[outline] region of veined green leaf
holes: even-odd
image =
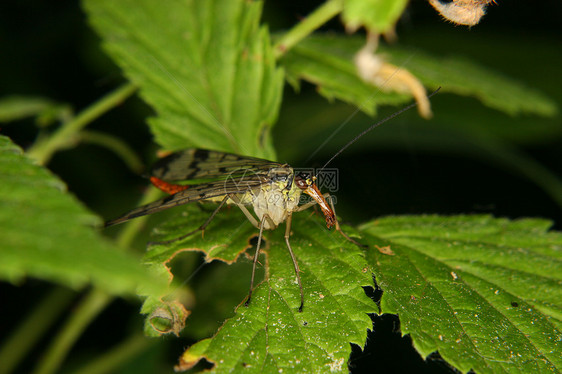
[[[411,335],[415,347],[423,357],[437,350],[444,359],[462,371],[473,369],[480,372],[517,371],[557,371],[561,366],[560,353],[562,320],[562,234],[546,231],[551,223],[544,220],[531,219],[511,221],[483,216],[440,217],[436,216],[388,217],[363,225],[361,242],[370,246],[366,251],[367,267],[358,248],[341,239],[337,233],[327,233],[320,219],[302,213],[295,216],[291,241],[300,266],[305,294],[305,311],[297,313],[299,295],[290,258],[284,246],[282,228],[265,234],[269,247],[265,258],[266,278],[256,289],[250,306],[246,309],[240,302],[233,317],[229,318],[215,336],[195,344],[181,357],[186,367],[204,357],[216,364],[217,371],[250,368],[265,370],[275,367],[291,372],[324,368],[345,371],[348,354],[347,341],[363,346],[361,329],[370,328],[364,314],[375,312],[374,305],[364,296],[361,286],[369,285],[371,270],[384,293],[380,305],[383,313],[399,314],[402,333]],[[237,258],[257,231],[235,210],[219,215],[202,237],[197,235],[169,246],[153,246],[147,254],[147,260],[158,266],[183,250],[204,251],[208,260],[216,258],[229,262]],[[174,237],[197,227],[211,213],[189,208],[187,213],[159,228],[155,240]],[[329,326],[341,325],[336,336]],[[239,276],[249,279],[249,272]]]
[[[157,279],[141,266],[139,259],[132,255],[121,251],[99,236],[93,228],[101,223],[98,217],[90,213],[66,191],[66,186],[57,178],[22,154],[21,149],[16,146],[6,137],[0,136],[0,226],[2,230],[2,249],[0,253],[0,278],[16,283],[26,276],[52,281],[74,288],[82,287],[89,283],[93,284],[112,294],[134,294],[140,286],[146,293],[157,294],[164,289],[165,282]]]
[[[387,217],[363,225],[361,230],[371,246],[365,255],[376,277],[377,282],[384,292],[381,301],[382,312],[399,314],[402,332],[410,335],[416,348],[424,357],[437,350],[447,362],[464,372],[472,369],[479,373],[514,372],[558,372],[562,367],[562,244],[562,234],[558,232],[547,232],[550,222],[537,219],[526,219],[511,221],[484,216],[413,216],[409,217]]]
[[[216,371],[250,369],[268,372],[274,367],[285,372],[322,371],[346,372],[352,343],[363,347],[367,331],[373,325],[367,314],[376,312],[377,307],[365,294],[361,286],[372,286],[372,278],[359,248],[348,242],[337,232],[327,232],[323,220],[306,212],[294,215],[292,229],[291,244],[300,267],[305,299],[303,313],[298,312],[300,296],[292,262],[284,241],[284,226],[264,233],[267,255],[260,256],[260,264],[266,267],[267,278],[255,289],[249,307],[244,307],[242,298],[229,307],[231,311],[236,308],[235,316],[227,320],[216,335],[191,347],[182,357],[186,365],[197,362],[203,357],[215,363]],[[237,209],[224,209],[206,229],[204,237],[197,233],[190,238],[167,245],[152,245],[148,251],[145,259],[165,275],[164,264],[173,257],[180,256],[182,251],[204,251],[207,261],[217,259],[227,262],[236,260],[249,263],[250,259],[240,258],[244,250],[250,247],[249,240],[259,233]],[[188,206],[185,212],[156,229],[154,239],[159,240],[177,237],[198,227],[211,214]],[[246,287],[250,285],[250,271],[238,275],[245,280]],[[248,255],[253,256],[253,248]]]
[[[267,29],[259,26],[262,3],[226,0],[173,2],[155,2],[148,0],[86,0],[84,4],[94,28],[102,35],[106,49],[128,77],[140,87],[140,96],[156,110],[158,116],[150,120],[149,124],[159,144],[169,150],[178,150],[193,146],[273,159],[274,155],[269,132],[278,115],[283,83],[283,71],[276,68]]]

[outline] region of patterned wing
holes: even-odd
[[[157,161],[152,169],[151,175],[166,181],[183,181],[195,179],[226,179],[230,177],[235,178],[239,176],[246,175],[250,172],[260,175],[265,175],[271,168],[281,166],[281,164],[272,161],[222,152],[199,149],[189,149],[173,153]]]
[[[236,179],[232,178],[208,183],[204,183],[191,186],[187,189],[132,210],[117,218],[106,222],[104,226],[107,227],[127,221],[134,218],[158,212],[166,209],[196,201],[200,201],[232,194],[244,194],[257,188],[268,181],[266,178],[259,178],[254,174],[250,174],[249,176]]]

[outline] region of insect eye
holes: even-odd
[[[296,175],[294,180],[296,185],[301,189],[307,189],[309,186],[309,180],[306,176],[301,173],[301,174]]]
[[[306,172],[300,172],[295,176],[295,180],[294,178],[296,184],[300,189],[304,190],[314,185],[316,179],[317,178],[310,173]]]

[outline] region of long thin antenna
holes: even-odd
[[[326,138],[321,145],[317,147],[315,151],[305,160],[304,164],[308,164],[314,157],[325,145],[329,143],[331,139],[337,135],[341,129],[347,125],[366,105],[362,104],[350,115],[333,131],[331,135]],[[415,53],[407,58],[382,84],[379,89],[373,92],[373,94],[365,101],[370,101],[375,98],[377,94],[382,92],[382,88],[384,88],[387,84],[398,72],[401,69],[408,64],[415,54]]]
[[[415,102],[395,112],[381,120],[372,125],[359,134],[350,141],[345,145],[328,160],[321,169],[325,168],[338,156],[346,149],[358,140],[363,136],[375,128],[409,110],[418,105],[417,102]],[[428,99],[435,95],[442,87],[438,87],[435,91],[428,95]]]

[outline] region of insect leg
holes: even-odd
[[[236,195],[232,195],[231,199],[241,210],[252,224],[254,226],[259,229],[258,243],[256,249],[253,260],[253,265],[251,279],[249,293],[246,301],[244,305],[248,306],[250,302],[254,286],[255,277],[255,273],[260,251],[263,232],[266,220],[272,220],[266,213],[259,222],[240,201],[240,199]]]
[[[220,203],[217,208],[216,208],[208,219],[198,228],[188,233],[176,238],[164,241],[152,242],[150,243],[153,244],[163,244],[161,245],[169,244],[181,240],[190,236],[200,231],[204,231],[205,229],[216,215],[229,198],[228,194]]]
[[[336,216],[335,223],[335,228],[345,239],[358,246],[363,248],[366,246],[356,241],[347,235],[341,228],[338,221],[335,209],[333,202],[329,193],[326,193],[322,196],[329,202],[332,209],[332,210]],[[299,212],[307,209],[313,206],[318,203],[314,200],[310,202],[298,207],[295,211],[295,212]]]
[[[326,200],[328,200],[336,218],[335,221],[335,228],[345,239],[358,246],[362,248],[368,247],[367,246],[358,242],[347,235],[341,228],[338,221],[336,213],[334,204],[329,193],[326,193],[323,195]]]
[[[257,263],[260,249],[263,231],[265,221],[268,216],[264,215],[261,220],[259,224],[259,233],[257,246],[253,261],[253,265],[251,279],[250,288],[247,300],[246,300],[245,304],[246,308],[250,303],[254,285],[255,273]],[[252,218],[254,218],[253,215]]]
[[[292,214],[289,214],[286,220],[286,229],[284,237],[288,249],[293,262],[298,283],[300,291],[300,296],[301,300],[300,305],[298,311],[302,312],[304,304],[304,296],[303,289],[300,276],[300,270],[295,256],[293,252],[289,241],[291,229],[292,218]]]
[[[240,209],[253,226],[259,229],[260,228],[260,224],[257,219],[253,216],[245,206],[241,203],[239,198],[235,195],[234,195],[229,198],[240,208]]]
[[[317,204],[318,203],[314,200],[312,200],[312,201],[305,204],[297,207],[294,211],[295,212],[299,212],[308,209],[313,206]]]

